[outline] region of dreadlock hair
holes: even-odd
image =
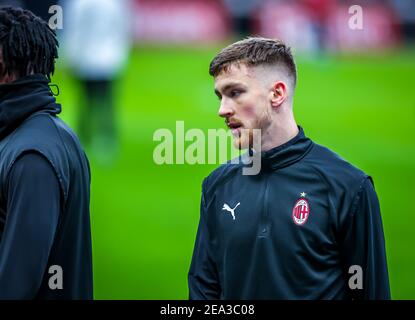
[[[59,45],[55,31],[51,29],[47,23],[39,17],[33,14],[31,11],[9,6],[0,6],[0,58],[0,76],[11,75],[22,77],[34,73],[40,73],[46,76],[49,80],[55,69],[55,61],[58,57],[58,49]]]

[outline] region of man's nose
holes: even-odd
[[[218,114],[221,118],[222,117],[226,118],[233,115],[234,113],[234,111],[232,107],[229,103],[226,98],[222,98]]]

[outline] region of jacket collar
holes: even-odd
[[[300,160],[312,149],[313,143],[310,139],[306,137],[304,131],[302,127],[298,126],[299,132],[296,136],[287,142],[279,146],[269,150],[261,153],[261,168],[266,171],[270,170],[274,170],[286,167]]]
[[[46,112],[52,114],[59,114],[61,111],[61,106],[57,104],[52,92],[49,87],[49,81],[43,74],[35,74],[23,77],[13,82],[0,85],[0,139],[2,139],[12,132],[16,128],[28,117],[37,112]]]

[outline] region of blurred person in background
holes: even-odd
[[[313,28],[316,38],[316,45],[317,51],[322,52],[326,51],[328,40],[328,22],[329,16],[333,9],[336,4],[336,0],[300,0],[299,2],[305,7],[309,14],[311,19]]]
[[[51,76],[55,69],[55,61],[58,57],[58,43],[55,32],[51,30],[46,22],[29,11],[12,7],[1,7],[0,12],[0,203],[0,299],[93,299],[92,254],[89,204],[90,200],[90,170],[88,160],[75,134],[57,115],[62,111],[49,86]]]
[[[263,1],[259,0],[246,0],[242,1],[238,0],[223,0],[224,4],[228,11],[232,19],[233,29],[235,36],[239,37],[243,37],[249,35],[253,32],[253,14],[256,9],[260,6]]]
[[[415,1],[411,0],[392,0],[392,3],[399,18],[400,18],[401,28],[404,40],[406,44],[411,45],[415,45]]]
[[[111,163],[116,153],[118,146],[114,92],[114,85],[124,68],[127,62],[131,45],[131,4],[129,0],[69,0],[63,2],[64,14],[63,49],[67,64],[82,87],[81,104],[79,115],[78,130],[81,140],[97,159],[105,164]]]

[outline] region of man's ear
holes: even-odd
[[[286,84],[282,81],[278,81],[277,83],[276,81],[272,87],[271,98],[271,103],[272,107],[277,108],[286,100],[287,96],[287,88]]]

